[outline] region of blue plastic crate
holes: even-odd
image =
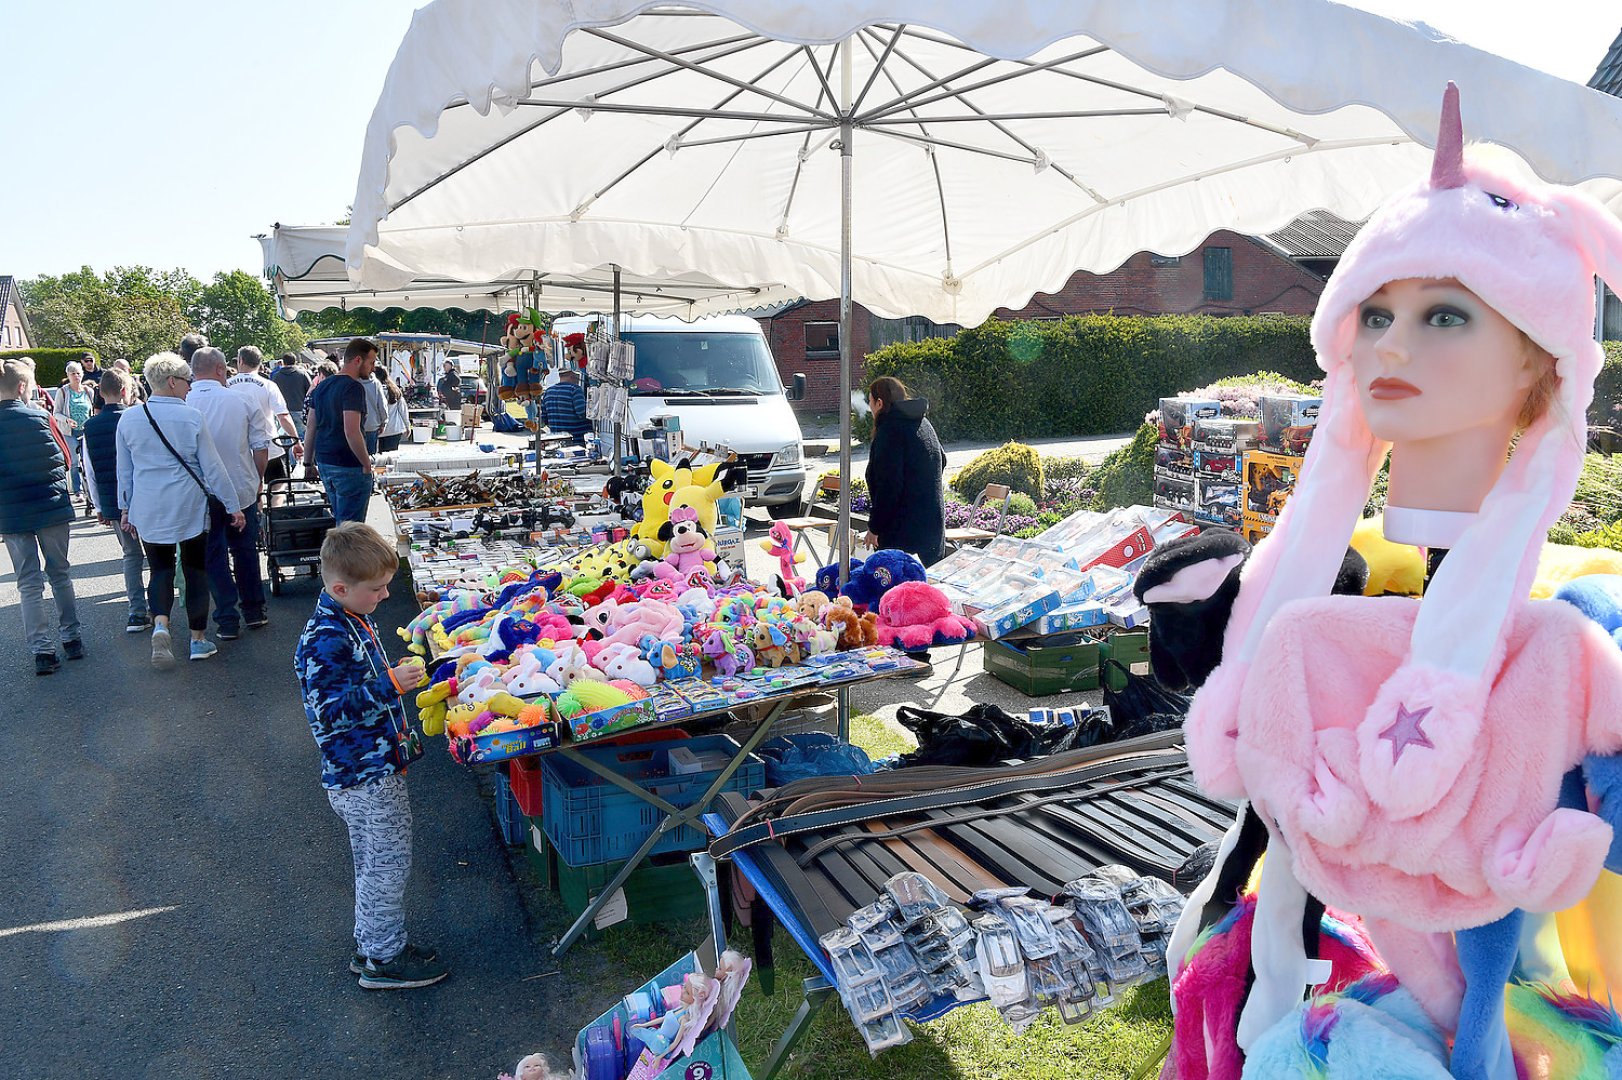
[[[656,828],[663,816],[658,808],[617,787],[565,757],[554,754],[541,758],[543,777],[543,827],[561,859],[572,868],[628,859]],[[580,748],[580,752],[681,809],[693,804],[719,775],[719,771],[671,775],[668,764],[669,750],[682,746],[696,753],[724,751],[730,761],[740,745],[726,734],[698,738],[607,747]],[[747,793],[765,786],[765,764],[752,753],[729,779],[723,790]],[[652,854],[698,850],[707,844],[707,837],[695,827],[683,826],[668,833],[652,849]]]
[[[494,774],[495,786],[495,815],[500,833],[505,843],[511,846],[523,845],[528,837],[528,821],[518,804],[506,775],[500,771]]]

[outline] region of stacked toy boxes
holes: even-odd
[[[1257,421],[1217,417],[1196,419],[1192,447],[1196,501],[1192,517],[1199,525],[1218,526],[1237,530],[1241,528],[1243,458],[1246,453],[1257,448]]]
[[[1321,398],[1295,395],[1263,395],[1258,399],[1259,422],[1257,434],[1258,447],[1243,455],[1243,497],[1242,530],[1247,539],[1255,542],[1270,533],[1294,485],[1317,421]]]
[[[1220,417],[1220,403],[1213,400],[1178,398],[1164,398],[1160,400],[1159,441],[1154,472],[1154,506],[1191,515],[1197,507],[1194,452],[1195,424],[1201,420],[1213,420]]]

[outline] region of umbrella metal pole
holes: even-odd
[[[840,373],[840,483],[837,527],[839,536],[837,579],[842,587],[847,581],[851,550],[851,516],[850,493],[853,480],[851,458],[852,362],[852,225],[853,125],[851,121],[852,63],[852,40],[847,38],[842,48],[840,149],[841,183],[841,286],[839,315]],[[836,696],[839,739],[849,741],[850,703],[848,690],[841,688]]]
[[[620,336],[621,302],[621,268],[616,264],[613,268],[613,316],[611,340],[617,343]],[[622,445],[622,424],[620,418],[616,416],[614,420],[613,439],[613,452],[612,475],[618,477],[621,473]]]

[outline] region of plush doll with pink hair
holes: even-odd
[[[910,650],[920,650],[935,646],[959,644],[971,640],[977,632],[972,622],[953,613],[946,597],[939,589],[925,582],[905,582],[891,588],[879,601],[876,629],[878,644]]]

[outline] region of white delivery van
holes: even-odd
[[[635,374],[629,390],[630,420],[626,435],[635,435],[661,414],[677,417],[686,444],[728,445],[749,467],[745,504],[767,507],[775,517],[797,514],[806,480],[801,454],[802,433],[789,402],[804,396],[804,376],[796,376],[793,389],[786,392],[759,322],[743,315],[728,315],[686,322],[673,318],[621,316],[620,337],[635,345]],[[552,329],[559,336],[585,330],[595,319],[559,318]],[[599,431],[606,445],[612,445],[613,430]]]

